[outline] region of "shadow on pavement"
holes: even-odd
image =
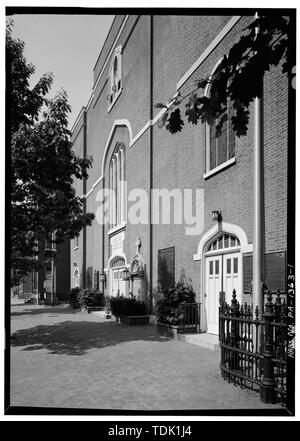
[[[14,317],[28,315],[33,315],[55,313],[55,314],[59,313],[68,314],[75,314],[81,311],[78,309],[72,309],[68,307],[56,306],[47,306],[39,308],[28,308],[28,305],[27,308],[17,312],[11,312],[10,316]]]
[[[113,322],[106,322],[66,321],[61,323],[53,325],[41,325],[28,329],[19,330],[11,336],[11,347],[25,346],[24,350],[33,350],[46,349],[53,354],[80,355],[84,355],[88,350],[96,348],[100,349],[109,346],[131,341],[159,341],[164,342],[170,339],[157,333],[156,327],[151,325],[145,326],[129,326],[123,325]]]

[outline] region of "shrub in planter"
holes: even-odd
[[[123,296],[113,297],[112,295],[109,299],[109,304],[111,313],[116,317],[119,317],[121,308],[121,304],[123,300]]]
[[[73,308],[76,309],[80,308],[81,300],[81,289],[78,287],[71,289],[69,299],[70,297],[70,306],[71,304]]]
[[[147,312],[145,303],[136,299],[136,298],[132,296],[129,298],[123,296],[111,297],[110,300],[110,305],[112,314],[116,316],[116,317],[124,315],[125,316],[133,316],[146,315]]]
[[[185,278],[181,278],[180,281],[175,284],[175,286],[165,291],[162,298],[157,301],[157,311],[156,320],[160,323],[171,325],[178,325],[184,316],[183,305],[187,303],[195,303],[195,293],[191,285],[187,282]]]
[[[82,290],[81,301],[81,307],[94,307],[92,306],[99,307],[104,307],[105,305],[104,294],[98,290],[96,289],[84,289],[86,290]]]

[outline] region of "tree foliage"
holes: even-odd
[[[68,115],[71,109],[68,103],[66,91],[62,90],[51,100],[47,99],[46,95],[50,88],[53,80],[52,74],[45,74],[31,89],[28,82],[34,71],[34,67],[25,60],[23,42],[12,37],[12,24],[9,23],[6,30],[7,84],[10,126],[9,145],[11,157],[11,254],[12,283],[16,284],[34,268],[39,267],[44,259],[50,258],[44,252],[43,247],[38,246],[54,232],[51,241],[57,243],[64,241],[67,237],[72,238],[78,235],[83,227],[91,224],[94,214],[84,213],[82,200],[76,196],[73,184],[74,178],[81,180],[88,177],[88,170],[92,162],[92,158],[79,158],[72,149],[68,127]]]
[[[294,36],[290,18],[277,15],[264,15],[256,18],[244,31],[240,38],[230,49],[228,54],[224,55],[217,69],[211,76],[196,81],[192,91],[183,96],[178,93],[168,104],[158,103],[157,108],[166,108],[158,124],[160,128],[164,126],[172,134],[182,130],[184,123],[181,114],[184,101],[184,113],[188,123],[197,124],[199,120],[203,123],[211,124],[217,120],[217,131],[221,129],[222,124],[227,120],[229,107],[231,111],[231,121],[233,129],[238,137],[246,135],[249,121],[249,107],[255,98],[260,96],[262,89],[262,79],[265,73],[270,70],[272,66],[277,66],[281,61],[283,74],[288,74],[292,72],[294,62],[290,48],[290,41]],[[209,94],[204,95],[204,90],[209,87]]]

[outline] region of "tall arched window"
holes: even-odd
[[[115,51],[112,59],[109,72],[108,85],[108,111],[112,107],[114,103],[120,94],[122,89],[122,80],[121,57],[121,45]]]
[[[109,184],[111,191],[112,189],[110,200],[110,226],[111,228],[119,225],[125,223],[126,219],[126,186],[125,182],[126,178],[126,171],[125,148],[125,144],[117,142],[110,161],[109,168]]]
[[[216,129],[221,120],[217,119],[211,124],[206,124],[206,173],[212,172],[215,170],[221,169],[233,162],[235,154],[235,134],[232,127],[231,119],[234,114],[233,106],[231,101],[228,97],[227,104],[227,120],[221,126],[220,130]],[[212,72],[211,77],[217,74],[221,59],[216,65]],[[210,97],[211,93],[211,85],[208,85],[205,92],[205,96]]]

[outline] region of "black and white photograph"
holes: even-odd
[[[5,12],[5,289],[5,415],[112,415],[172,417],[189,416],[295,416],[295,311],[296,71],[296,8],[183,8],[115,8],[7,6]],[[174,426],[165,423],[144,429],[111,424],[105,433],[111,437],[191,437],[189,424]]]

